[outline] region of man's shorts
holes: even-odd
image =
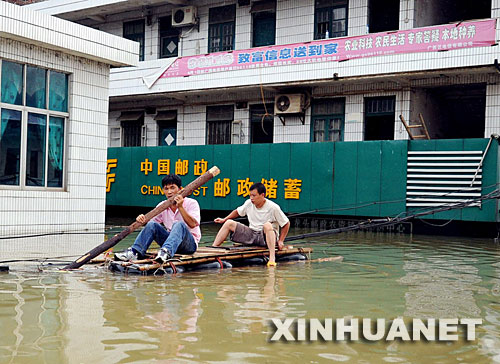
[[[231,241],[248,245],[253,245],[257,246],[268,247],[265,240],[265,236],[262,231],[255,231],[251,229],[245,225],[238,222],[237,221],[235,230],[230,237]]]

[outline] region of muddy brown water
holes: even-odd
[[[192,272],[163,277],[125,276],[111,273],[101,267],[87,266],[83,271],[62,273],[52,266],[42,265],[40,271],[12,265],[10,273],[0,273],[0,363],[187,363],[447,363],[500,363],[500,248],[490,240],[429,236],[416,236],[373,233],[355,233],[309,239],[303,245],[314,248],[313,259],[341,255],[346,259],[341,263],[330,261],[282,264],[275,268],[256,266],[224,270]],[[269,342],[272,330],[268,320],[290,318],[397,318],[480,318],[484,321],[477,329],[475,341],[439,342],[365,341]],[[216,234],[215,226],[203,227],[204,241],[208,241]],[[116,249],[126,248],[135,238],[131,236]],[[291,235],[305,232],[292,229]]]

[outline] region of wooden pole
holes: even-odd
[[[61,269],[65,270],[76,269],[87,263],[92,259],[115,245],[120,241],[138,228],[143,225],[136,221],[114,236],[88,252],[73,262]],[[219,174],[220,170],[214,166],[207,172],[186,186],[179,194],[184,197],[188,196],[195,190],[211,179]],[[149,212],[145,215],[146,223],[175,203],[174,196],[165,201],[154,209]]]

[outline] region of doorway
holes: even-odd
[[[258,105],[250,105],[250,139],[251,143],[255,144],[260,143],[273,143],[274,116],[270,115],[266,116],[265,117],[266,111],[271,114],[274,109],[274,104],[266,104],[266,107],[260,104]]]
[[[394,140],[395,122],[395,96],[390,96],[388,97],[373,97],[365,98],[365,115],[364,136],[364,140]]]

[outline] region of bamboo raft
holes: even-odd
[[[262,265],[267,263],[269,254],[269,250],[265,248],[255,247],[231,246],[233,247],[220,247],[216,248],[208,247],[199,247],[197,251],[191,255],[175,255],[174,259],[162,264],[153,261],[154,255],[147,259],[127,262],[109,260],[109,269],[112,271],[127,274],[139,274],[143,275],[173,273],[178,273],[191,270],[210,269],[226,269],[235,266]],[[304,261],[310,258],[311,248],[296,247],[288,246],[286,250],[276,251],[276,262],[295,261]]]

